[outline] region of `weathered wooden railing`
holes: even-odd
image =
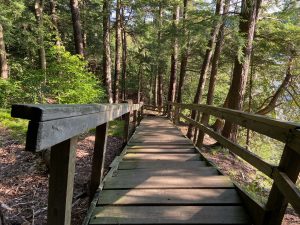
[[[127,103],[119,104],[103,104],[81,105],[13,105],[11,115],[14,117],[30,120],[27,133],[26,148],[27,151],[38,152],[46,149],[51,148],[50,169],[48,207],[48,225],[67,225],[71,224],[71,216],[74,178],[77,137],[77,136],[91,129],[96,128],[95,141],[92,169],[90,191],[90,195],[93,196],[102,181],[103,175],[107,136],[108,122],[113,120],[122,116],[125,121],[124,132],[124,143],[128,141],[130,133],[129,128],[131,111],[133,114],[133,123],[135,127],[138,121],[140,121],[137,117],[141,117],[142,104],[132,104],[132,101]]]
[[[289,202],[300,216],[300,192],[295,184],[299,175],[300,169],[300,124],[280,121],[263,116],[243,112],[229,109],[215,107],[207,105],[185,104],[170,103],[168,108],[173,110],[169,113],[176,124],[181,118],[201,131],[198,138],[203,141],[203,134],[207,134],[234,153],[263,173],[274,180],[267,203],[263,208],[258,208],[260,204],[254,205],[248,209],[254,218],[255,224],[266,225],[280,225]],[[285,143],[285,147],[279,165],[272,165],[266,162],[250,151],[224,137],[207,126],[196,121],[188,117],[181,113],[182,109],[194,110],[204,114],[213,116],[228,121]],[[197,142],[200,148],[202,143]]]
[[[143,109],[156,112],[160,114],[165,114],[167,109],[165,109],[167,108],[163,106],[163,107],[156,106],[150,105],[145,105],[144,104]]]

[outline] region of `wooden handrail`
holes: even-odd
[[[285,122],[277,120],[263,116],[239,111],[230,109],[211,106],[207,105],[187,104],[169,103],[172,105],[181,109],[187,109],[194,110],[223,119],[227,120],[247,128],[275,139],[287,144],[287,145],[300,154],[300,124],[297,123]]]
[[[71,221],[72,200],[74,181],[76,152],[77,136],[91,129],[96,128],[95,141],[91,178],[90,192],[91,198],[97,190],[103,178],[104,164],[105,159],[108,122],[124,115],[125,124],[124,129],[124,144],[126,144],[129,138],[129,132],[130,114],[133,113],[134,129],[138,121],[142,120],[136,116],[142,117],[142,113],[143,103],[133,105],[131,100],[126,103],[118,104],[102,104],[80,105],[25,105],[17,104],[12,106],[11,116],[29,120],[26,142],[26,150],[36,152],[51,148],[50,163],[49,193],[48,198],[48,225],[70,225]]]
[[[225,108],[216,107],[208,105],[186,104],[168,103],[172,112],[168,112],[168,115],[174,116],[171,118],[176,124],[181,117],[190,124],[213,138],[260,171],[274,180],[274,181],[266,207],[265,213],[260,219],[258,224],[271,225],[280,225],[287,205],[287,202],[291,203],[295,210],[300,216],[300,193],[295,184],[300,172],[300,124],[280,121],[267,117]],[[180,112],[184,109],[195,110],[201,113],[214,116],[234,123],[285,143],[285,146],[281,160],[278,166],[271,165],[263,160],[252,152],[233,142],[206,126],[188,117]]]
[[[26,150],[31,151],[41,151],[70,138],[78,135],[121,116],[131,111],[135,111],[141,108],[142,104],[132,104],[125,103],[121,104],[104,104],[82,105],[20,105],[22,104],[13,105],[11,115],[14,117],[30,120],[28,127],[26,145]]]

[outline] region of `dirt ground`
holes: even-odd
[[[17,143],[10,139],[5,129],[0,128],[0,143],[2,143],[2,147],[0,147],[0,207],[5,221],[5,225],[41,225],[46,224],[47,210],[48,176],[48,170],[45,164],[39,155],[24,151],[24,146]],[[75,177],[72,214],[72,225],[81,225],[87,211],[88,203],[88,186],[91,170],[92,155],[94,143],[94,136],[87,136],[79,139],[77,150],[76,170]],[[108,137],[106,161],[106,168],[116,156],[122,149],[122,139],[114,137]]]

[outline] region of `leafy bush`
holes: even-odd
[[[6,108],[10,106],[12,104],[18,102],[21,98],[21,94],[18,82],[16,82],[12,80],[6,80],[0,79],[0,107],[2,108]]]

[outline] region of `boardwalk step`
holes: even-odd
[[[89,224],[107,224],[105,225],[114,224],[207,224],[251,224],[243,208],[239,206],[124,206],[126,207],[118,206],[102,206],[96,208]]]
[[[185,169],[169,169],[165,170],[152,168],[148,169],[138,170],[119,170],[114,173],[114,176],[127,176],[125,177],[132,176],[138,177],[145,176],[172,176],[176,176],[180,174],[180,175],[185,176],[207,176],[218,175],[218,171],[215,168],[211,167],[202,167],[195,170]]]
[[[234,187],[232,183],[228,177],[224,176],[211,176],[207,177],[203,176],[204,177],[198,176],[184,176],[179,174],[176,176],[150,176],[146,175],[137,177],[138,176],[132,176],[126,177],[124,176],[112,177],[107,180],[104,186],[104,189],[120,189],[141,188],[230,188]]]
[[[184,145],[176,145],[172,144],[168,145],[162,145],[158,144],[156,145],[151,145],[141,144],[143,145],[137,144],[133,144],[128,146],[128,149],[195,149],[193,145],[192,144]]]
[[[186,153],[194,153],[197,151],[193,148],[185,148],[177,149],[159,148],[128,148],[126,152],[129,153],[149,153],[154,154],[152,153],[163,154],[168,154],[175,153],[179,154]]]
[[[99,199],[98,204],[101,205],[154,205],[209,205],[237,205],[242,204],[236,190],[232,189],[191,189],[187,191],[186,189],[130,189],[128,190],[103,190]]]
[[[120,162],[118,169],[120,170],[137,169],[147,169],[151,168],[162,169],[176,169],[174,168],[186,169],[195,170],[199,168],[207,166],[205,161],[191,161],[181,162],[179,163],[175,161],[166,161],[168,162],[162,161],[155,161],[151,162],[147,161],[141,162],[143,161],[122,161],[124,162]]]
[[[140,154],[128,153],[130,154],[126,154],[123,158],[123,160],[141,160],[145,161],[152,160],[156,160],[175,161],[196,161],[201,159],[199,154]]]

